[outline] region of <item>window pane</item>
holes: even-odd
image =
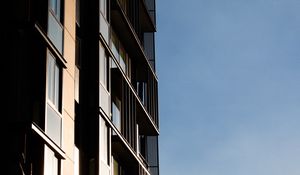
[[[112,105],[112,119],[114,124],[119,131],[121,131],[121,118],[120,111],[116,104],[113,102]]]
[[[119,0],[120,2],[121,7],[122,6],[123,11],[127,14],[127,1],[125,0]]]
[[[119,42],[117,37],[115,33],[112,31],[111,33],[111,37],[112,43],[111,41],[112,45],[112,49],[111,47],[113,53],[115,57],[118,61],[119,63]]]
[[[46,112],[45,127],[45,131],[50,138],[59,146],[61,145],[61,126],[62,120],[59,113],[60,109],[59,110],[60,102],[60,69],[53,56],[50,52],[48,52],[47,61],[47,87],[48,85],[47,94],[47,105]]]
[[[60,21],[60,15],[61,5],[61,1],[59,0],[50,0],[49,5],[49,7],[54,13],[58,20],[59,19]]]
[[[99,63],[99,67],[100,81],[103,85],[105,88],[107,84],[107,56],[106,56],[104,48],[100,42],[99,56],[100,58]]]
[[[55,69],[55,74],[54,83],[55,87],[54,85],[54,103],[55,107],[59,110],[59,85],[60,81],[59,76],[60,78],[60,72],[59,68],[57,64],[55,64],[54,71]]]
[[[48,87],[47,94],[48,100],[53,101],[54,101],[54,92],[53,94],[54,90],[54,67],[55,61],[53,57],[50,53],[48,53],[47,60],[47,83]]]
[[[104,17],[107,18],[107,0],[100,0],[100,10]]]
[[[107,43],[109,43],[109,25],[107,21],[106,21],[104,16],[102,15],[101,14],[99,19],[100,21],[100,32],[101,34],[104,38]]]
[[[119,45],[120,47],[120,65],[124,72],[125,74],[126,72],[126,54],[125,50],[121,44]]]
[[[100,118],[100,135],[99,133],[100,137],[100,154],[99,152],[101,160],[101,161],[107,164],[108,164],[108,152],[109,154],[108,149],[108,129],[104,120],[101,116]]]
[[[62,47],[63,33],[63,29],[60,24],[58,20],[55,18],[51,12],[49,12],[48,22],[48,37],[49,37],[51,41],[58,50],[61,54],[62,52]]]
[[[48,88],[47,93],[48,100],[59,110],[59,98],[60,92],[59,94],[60,88],[60,84],[59,86],[60,80],[60,70],[59,66],[55,63],[55,59],[51,53],[49,52],[48,51],[47,62],[47,84]]]
[[[53,9],[53,12],[56,12],[56,5],[57,1],[55,0],[49,0],[49,7],[52,11]]]
[[[61,5],[61,0],[56,0],[56,12],[55,10],[56,15],[58,18],[59,19],[60,19],[60,15]]]
[[[58,173],[58,160],[55,156],[54,152],[49,148],[46,146],[45,145],[44,160],[44,175],[57,175]]]
[[[109,102],[110,104],[109,94],[101,84],[99,87],[99,102],[100,106],[105,113],[109,116],[110,116],[110,109],[109,105],[110,107]]]
[[[114,158],[113,165],[113,175],[119,175],[119,167],[118,163]]]
[[[46,125],[46,134],[59,146],[61,146],[61,130],[62,120],[59,114],[48,104],[47,107]]]

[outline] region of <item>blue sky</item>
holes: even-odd
[[[159,81],[160,129],[160,175],[166,175],[296,175],[300,175],[300,0],[161,0],[157,0],[156,62]]]

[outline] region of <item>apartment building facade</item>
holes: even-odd
[[[158,102],[158,80],[155,69],[155,34],[156,30],[155,19],[155,0],[13,0],[5,3],[4,7],[11,11],[5,16],[1,39],[5,70],[3,78],[5,95],[3,110],[2,135],[5,161],[3,170],[6,174],[47,175],[159,175],[159,163],[158,140],[159,133]]]

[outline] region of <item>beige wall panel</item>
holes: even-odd
[[[70,35],[68,32],[64,32],[64,58],[65,58],[67,62],[66,67],[67,65],[67,70],[72,77],[74,77],[75,71],[75,41]]]
[[[73,39],[76,35],[75,34],[75,25],[76,27],[75,23],[76,17],[75,13],[76,5],[75,0],[65,0],[65,16],[64,23],[65,29],[69,32]]]
[[[68,158],[64,159],[66,160],[62,160],[62,175],[74,175],[74,162]]]
[[[73,162],[74,152],[74,121],[67,113],[63,112],[63,145],[63,149],[65,152],[67,157],[71,159]]]
[[[74,119],[75,112],[74,105],[74,93],[75,84],[74,80],[71,76],[67,71],[64,71],[63,76],[63,100],[62,98],[63,104],[63,110],[68,113],[69,116]]]

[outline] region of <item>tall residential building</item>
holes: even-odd
[[[2,20],[1,31],[2,83],[4,99],[2,103],[1,136],[4,156],[2,162],[4,174],[21,175],[159,175],[158,137],[159,133],[158,104],[158,80],[155,69],[155,47],[156,17],[155,0],[11,0],[3,2]]]

